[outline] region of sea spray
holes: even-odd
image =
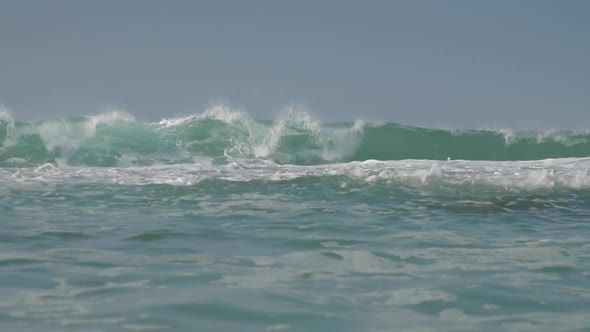
[[[8,141],[15,137],[15,130],[14,121],[12,116],[9,112],[4,106],[0,104],[0,147],[7,145]]]

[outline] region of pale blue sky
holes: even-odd
[[[121,107],[141,119],[150,120],[201,111],[213,100],[225,101],[262,119],[271,118],[289,103],[300,103],[323,121],[348,121],[358,119],[444,127],[535,127],[590,128],[590,1],[471,1],[269,1],[168,1],[82,0],[62,1],[0,0],[0,101],[20,120],[95,113],[108,106]]]

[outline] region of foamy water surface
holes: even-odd
[[[455,132],[362,123],[323,125],[304,112],[291,112],[274,122],[253,121],[247,114],[217,108],[203,113],[146,124],[121,111],[76,119],[20,123],[0,111],[0,225],[0,331],[186,331],[203,330],[264,331],[574,331],[590,329],[590,168],[584,132],[548,132],[540,138],[529,133],[516,133],[517,139],[490,131]],[[412,159],[392,140],[392,136],[421,149]],[[486,148],[488,159],[457,158],[452,154],[477,156]]]

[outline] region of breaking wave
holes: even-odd
[[[257,121],[246,113],[234,111],[222,105],[215,105],[204,112],[184,117],[165,119],[155,123],[138,122],[128,113],[121,111],[111,111],[99,115],[32,122],[18,122],[4,109],[0,108],[0,167],[30,167],[50,163],[56,166],[80,166],[113,167],[183,164],[206,158],[218,164],[227,164],[236,159],[261,159],[280,164],[313,165],[355,161],[420,159],[429,160],[446,160],[450,159],[506,161],[590,157],[590,131],[576,131],[445,130],[411,127],[393,123],[369,124],[363,122],[322,124],[309,113],[295,107],[288,109],[275,121]]]

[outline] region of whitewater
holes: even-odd
[[[576,331],[590,328],[590,130],[439,129],[360,121],[324,124],[300,107],[290,107],[271,121],[261,121],[224,105],[214,105],[202,112],[143,123],[125,111],[108,111],[96,115],[22,122],[17,113],[0,110],[0,331],[191,331],[196,330],[291,331]]]

